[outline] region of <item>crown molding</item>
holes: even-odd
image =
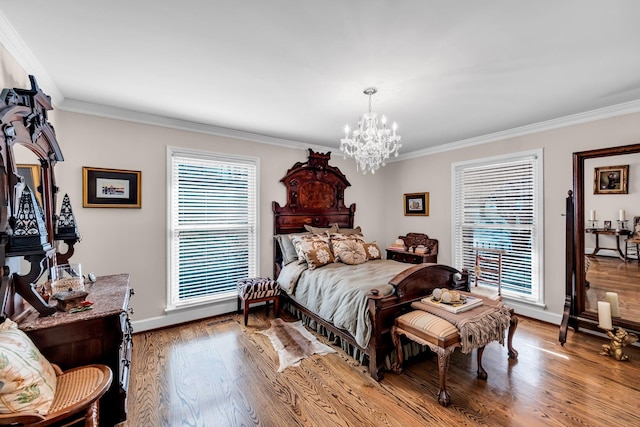
[[[7,50],[20,66],[24,69],[27,74],[36,76],[39,85],[47,95],[51,97],[52,102],[56,107],[60,105],[64,102],[64,96],[32,52],[19,35],[13,26],[8,20],[4,14],[0,10],[0,42]]]
[[[295,149],[306,149],[310,148],[316,151],[327,150],[326,146],[315,145],[297,141],[274,137],[238,130],[189,121],[171,118],[130,110],[85,102],[67,98],[62,105],[56,107],[63,111],[84,114],[106,118],[126,121],[174,129],[248,141]]]
[[[526,135],[584,123],[640,112],[640,100],[633,101],[566,116],[541,122],[480,136],[453,142],[400,155],[392,160],[388,159],[387,163],[400,161],[417,158],[438,153],[455,150]]]

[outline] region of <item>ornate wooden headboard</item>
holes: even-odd
[[[346,208],[344,201],[344,190],[351,185],[339,169],[328,164],[331,153],[317,153],[310,149],[307,162],[294,164],[280,181],[285,185],[287,193],[287,204],[281,207],[276,201],[272,202],[272,209],[274,213],[274,234],[286,234],[305,231],[304,226],[309,225],[316,227],[328,227],[336,222],[340,227],[352,228],[354,223],[355,203]]]
[[[310,225],[316,227],[330,227],[333,223],[344,228],[352,228],[354,224],[354,215],[357,205],[351,204],[348,208],[344,202],[344,190],[351,185],[339,169],[328,164],[331,153],[317,153],[309,148],[308,162],[296,162],[280,181],[285,185],[287,193],[287,202],[285,206],[280,206],[277,201],[272,201],[272,209],[274,213],[274,235],[302,232],[306,231],[304,225]],[[279,246],[274,238],[274,277],[278,276],[282,260],[282,254]]]

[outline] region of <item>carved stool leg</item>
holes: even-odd
[[[244,324],[246,327],[248,323],[249,307],[249,300],[245,300],[244,303]]]
[[[485,346],[484,346],[477,348],[477,378],[482,380],[486,380],[488,376],[488,375],[482,364],[482,359]]]
[[[397,353],[397,361],[392,366],[393,372],[397,374],[401,374],[403,369],[403,358],[401,341],[397,326],[393,326],[391,330],[391,334],[393,343]]]
[[[443,406],[447,407],[450,403],[450,396],[446,389],[446,376],[448,371],[451,353],[444,349],[438,351],[438,361],[439,375],[440,389],[438,393],[438,402]]]
[[[508,351],[508,357],[512,359],[517,359],[519,353],[513,347],[513,337],[517,328],[518,323],[518,319],[514,312],[513,308],[510,312],[511,317],[510,322],[507,345]]]

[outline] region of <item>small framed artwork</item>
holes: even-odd
[[[429,216],[429,192],[423,193],[412,193],[404,194],[404,216]]]
[[[38,189],[41,185],[41,166],[37,164],[17,164],[16,166],[18,174],[24,178],[24,182],[36,196],[36,197],[42,208],[43,205],[42,196]]]
[[[619,166],[615,166],[599,167],[595,168],[594,177],[594,194],[628,194],[628,179],[629,165],[621,165]]]
[[[606,230],[610,230],[612,226],[612,225],[611,221],[604,221],[604,229]]]
[[[109,169],[101,168],[83,167],[83,207],[95,208],[141,208],[141,171],[136,171]]]

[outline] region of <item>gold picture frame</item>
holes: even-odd
[[[628,194],[628,181],[629,165],[619,165],[617,166],[596,167],[594,171],[594,194]]]
[[[83,167],[83,207],[92,208],[141,208],[141,171],[136,171],[87,167]]]
[[[422,193],[408,193],[404,194],[404,216],[429,216],[429,194],[427,191]]]
[[[17,173],[24,178],[24,182],[30,189],[35,196],[39,203],[41,208],[43,207],[43,202],[41,193],[38,189],[41,185],[41,166],[37,164],[16,164]]]

